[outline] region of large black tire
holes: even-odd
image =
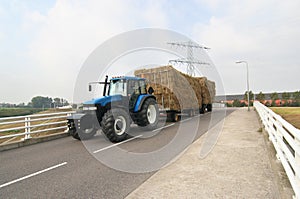
[[[206,111],[202,108],[200,108],[199,111],[200,114],[204,114],[205,112]]]
[[[100,127],[97,127],[97,125],[98,122],[93,115],[87,114],[80,118],[80,121],[75,120],[74,122],[73,120],[73,125],[71,124],[70,135],[72,135],[73,138],[80,140],[86,140],[91,138],[95,135],[97,131]],[[78,128],[79,126],[80,124],[80,128]],[[74,124],[77,123],[77,125]],[[99,123],[98,125],[99,126]]]
[[[156,128],[159,121],[159,111],[158,106],[156,100],[152,98],[149,98],[145,100],[142,106],[140,111],[137,116],[137,120],[134,122],[139,126],[144,127],[148,130],[152,130]]]
[[[207,106],[207,110],[208,112],[212,112],[212,104],[208,104]]]
[[[199,110],[200,115],[201,114],[204,114],[206,110],[207,106],[206,104],[202,104],[202,106]]]
[[[167,122],[177,122],[181,120],[181,115],[177,114],[179,113],[173,112],[168,112],[167,115]]]
[[[85,129],[77,130],[76,134],[77,132],[77,134],[76,137],[75,137],[73,136],[75,139],[78,135],[79,136],[79,140],[86,140],[91,138],[96,134],[97,130],[98,129],[92,128],[88,129]]]
[[[69,131],[70,135],[74,138],[78,140],[86,140],[91,138],[96,134],[97,130],[98,129],[92,128],[91,129],[79,130],[74,129],[70,130]]]
[[[128,131],[130,127],[130,120],[129,115],[124,109],[120,108],[116,108],[106,112],[103,117],[101,123],[102,130],[107,139],[114,143],[122,141],[128,138],[129,137],[128,132]]]
[[[77,133],[75,128],[71,129],[69,129],[68,133],[74,138],[78,140],[80,140],[80,138],[78,134],[79,133]]]

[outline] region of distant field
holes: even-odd
[[[44,109],[36,108],[0,108],[0,118],[3,117],[20,116],[32,114],[42,111]]]
[[[271,107],[272,110],[276,113],[280,115],[286,120],[297,128],[300,129],[300,107]]]

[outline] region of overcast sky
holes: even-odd
[[[90,53],[102,43],[113,36],[129,30],[148,27],[153,28],[164,28],[176,31],[189,37],[198,43],[211,48],[208,52],[211,59],[215,64],[223,80],[225,90],[227,94],[235,94],[244,93],[246,88],[246,69],[244,65],[234,64],[238,60],[245,60],[249,62],[250,78],[250,89],[256,92],[291,91],[300,90],[300,11],[300,0],[279,1],[275,0],[249,0],[241,1],[201,0],[179,1],[170,0],[150,1],[143,0],[139,1],[115,0],[106,1],[60,0],[45,0],[41,1],[29,0],[0,0],[0,77],[1,81],[0,92],[0,102],[29,102],[33,96],[39,95],[55,97],[62,97],[72,101],[74,85],[79,69]]]

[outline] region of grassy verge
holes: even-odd
[[[0,118],[5,117],[19,116],[28,115],[32,114],[37,113],[43,110],[44,109],[36,108],[0,108]]]
[[[271,107],[272,110],[276,113],[280,115],[287,121],[293,125],[297,128],[300,129],[300,107]]]

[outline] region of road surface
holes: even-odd
[[[143,173],[131,173],[119,171],[111,168],[100,162],[97,157],[107,156],[112,149],[117,147],[130,152],[139,153],[145,153],[157,150],[163,147],[173,139],[178,131],[180,129],[187,133],[196,131],[196,135],[193,139],[195,140],[220,121],[227,115],[233,112],[236,109],[227,109],[225,113],[223,109],[215,109],[213,113],[209,113],[191,118],[183,118],[181,122],[163,124],[157,131],[145,132],[139,128],[133,127],[133,133],[134,137],[128,141],[117,145],[108,142],[100,133],[93,139],[83,143],[70,137],[60,139],[7,151],[0,152],[0,198],[124,198],[156,172],[154,171]],[[194,126],[198,126],[197,130]],[[213,114],[213,120],[211,119]]]

